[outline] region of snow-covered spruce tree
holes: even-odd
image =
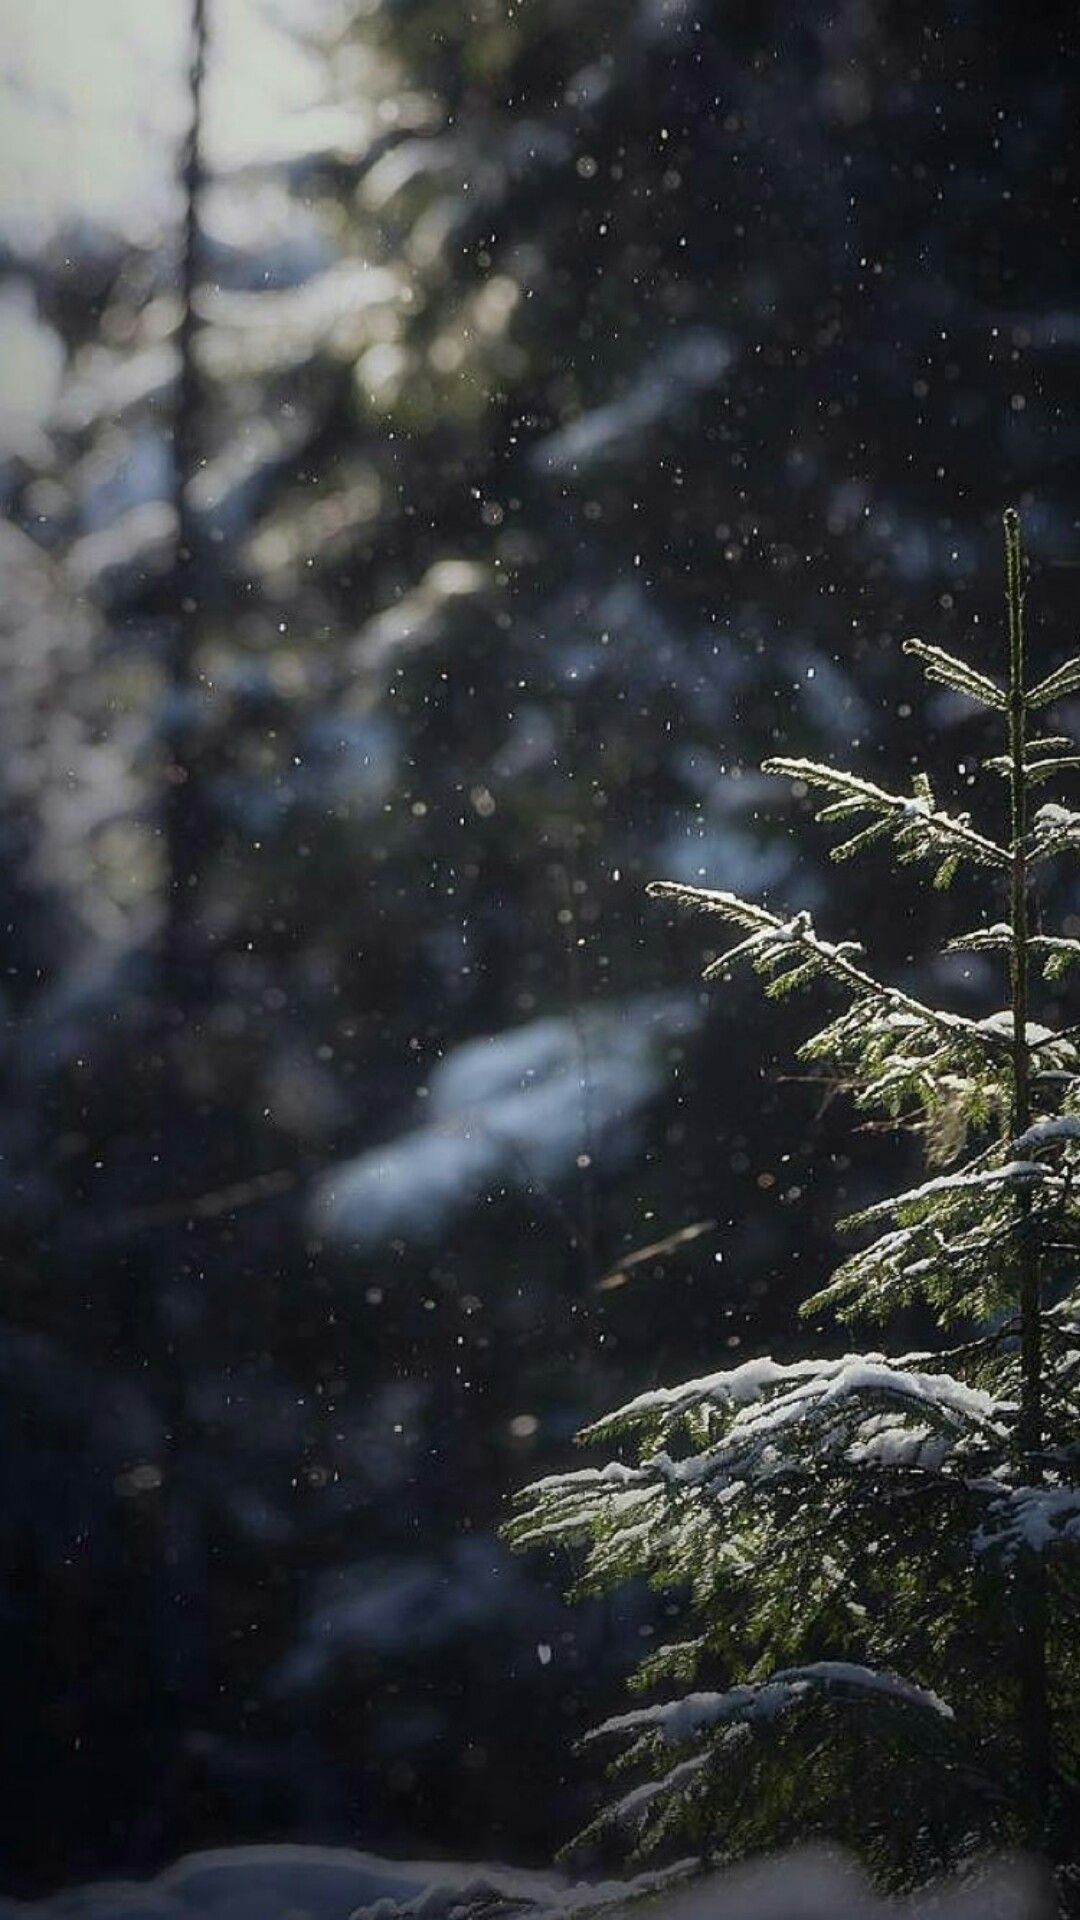
[[[781,1364],[767,1357],[637,1398],[580,1436],[623,1449],[610,1464],[557,1474],[524,1490],[507,1532],[515,1546],[586,1546],[580,1592],[606,1592],[638,1576],[685,1602],[690,1628],[646,1659],[633,1684],[666,1696],[606,1722],[587,1738],[617,1751],[615,1770],[633,1780],[588,1832],[623,1828],[639,1854],[671,1847],[716,1860],[815,1831],[855,1844],[888,1882],[912,1881],[994,1844],[1024,1843],[1051,1851],[1066,1873],[1077,1783],[1080,1315],[1075,1256],[1080,1235],[1080,1059],[1075,1028],[1054,1031],[1031,1016],[1036,975],[1057,983],[1080,956],[1080,941],[1040,931],[1032,885],[1044,864],[1080,849],[1080,814],[1034,798],[1048,778],[1080,768],[1080,753],[1038,716],[1080,687],[1080,658],[1032,684],[1025,671],[1021,527],[1006,513],[1008,684],[920,640],[907,645],[928,676],[1000,717],[1006,748],[985,765],[1005,781],[1007,825],[999,838],[940,807],[922,773],[907,796],[833,767],[779,757],[764,767],[825,796],[819,819],[853,828],[834,858],[890,843],[899,862],[930,862],[938,888],[968,861],[1006,903],[947,949],[985,954],[1008,975],[1008,1006],[982,1020],[939,1009],[873,976],[857,943],[824,939],[805,911],[786,918],[728,893],[658,881],[652,895],[711,915],[743,936],[705,970],[709,981],[748,961],[774,998],[819,981],[845,1004],[802,1049],[802,1057],[840,1079],[861,1112],[922,1133],[933,1177],[842,1222],[861,1242],[804,1309],[879,1322],[912,1308],[943,1335],[935,1349],[889,1357],[875,1350]]]

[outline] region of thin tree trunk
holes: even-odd
[[[190,119],[181,163],[184,221],[179,287],[180,315],[177,334],[179,365],[173,428],[172,481],[176,522],[175,603],[167,659],[167,741],[169,752],[163,810],[166,853],[166,904],[164,946],[167,962],[177,974],[190,958],[190,928],[200,861],[203,821],[196,775],[198,712],[197,652],[202,622],[202,573],[199,529],[193,512],[191,486],[198,466],[201,384],[196,356],[198,328],[196,301],[201,269],[201,199],[204,182],[202,151],[203,97],[207,42],[207,0],[192,0],[189,76]]]
[[[207,991],[206,960],[198,924],[198,884],[207,862],[209,822],[199,764],[202,725],[198,652],[203,630],[206,568],[200,527],[193,509],[192,483],[199,469],[203,396],[197,357],[199,323],[195,304],[202,275],[201,201],[204,184],[202,142],[209,0],[190,0],[188,71],[189,120],[180,163],[183,221],[179,276],[178,369],[172,443],[172,493],[176,530],[172,617],[169,624],[163,745],[167,753],[162,809],[166,864],[161,950],[166,1067],[182,1051]],[[157,1624],[173,1718],[172,1792],[178,1805],[187,1790],[189,1767],[183,1746],[184,1729],[209,1725],[214,1705],[210,1674],[208,1568],[210,1547],[206,1471],[199,1428],[190,1409],[192,1342],[162,1319],[164,1292],[158,1289],[158,1352],[165,1433]],[[172,1179],[191,1150],[191,1114],[181,1080],[172,1096],[175,1128],[162,1169]]]
[[[1029,1018],[1029,922],[1028,918],[1025,645],[1023,617],[1023,557],[1019,518],[1014,508],[1005,514],[1006,593],[1009,645],[1008,720],[1009,724],[1011,879],[1010,897],[1013,1090],[1012,1128],[1015,1139],[1031,1126]],[[1047,1615],[1045,1571],[1041,1555],[1031,1552],[1018,1557],[1017,1588],[1023,1747],[1031,1812],[1029,1840],[1039,1847],[1046,1841],[1051,1770],[1050,1725],[1046,1658]],[[1043,1415],[1042,1392],[1042,1349],[1038,1252],[1031,1230],[1031,1194],[1022,1187],[1017,1200],[1021,1384],[1017,1443],[1019,1470],[1030,1483],[1042,1478]]]

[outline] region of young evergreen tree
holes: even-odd
[[[825,798],[818,818],[854,829],[834,858],[889,842],[899,862],[930,861],[940,888],[967,862],[1007,897],[1007,914],[958,935],[946,950],[986,954],[1008,971],[1007,1007],[981,1020],[940,1009],[874,977],[855,942],[824,939],[804,911],[787,918],[727,893],[658,881],[652,895],[714,916],[743,937],[705,969],[711,981],[747,960],[775,998],[820,980],[845,1003],[801,1051],[851,1091],[858,1111],[921,1133],[933,1176],[843,1222],[861,1241],[804,1309],[879,1322],[912,1308],[943,1335],[929,1352],[850,1352],[780,1364],[767,1356],[635,1399],[580,1436],[622,1448],[610,1464],[554,1475],[524,1490],[508,1532],[516,1546],[586,1546],[579,1591],[597,1594],[639,1576],[686,1600],[691,1628],[647,1658],[633,1684],[668,1696],[607,1721],[587,1739],[617,1749],[616,1771],[636,1777],[589,1831],[623,1829],[640,1855],[673,1845],[714,1860],[817,1831],[855,1844],[887,1882],[912,1882],[991,1846],[1022,1843],[1051,1854],[1072,1891],[1077,1776],[1080,1325],[1075,1255],[1080,1234],[1080,1058],[1075,1027],[1057,1030],[1033,1017],[1034,973],[1056,983],[1080,956],[1080,940],[1041,931],[1033,884],[1043,865],[1080,847],[1080,813],[1035,798],[1046,780],[1080,767],[1072,741],[1041,729],[1040,714],[1080,688],[1080,657],[1034,683],[1025,663],[1023,554],[1017,513],[1005,514],[1009,670],[1005,685],[932,644],[907,643],[929,678],[1000,716],[1006,750],[985,763],[1007,786],[1007,827],[1000,839],[941,807],[921,772],[908,796],[823,764],[777,757],[764,766]]]

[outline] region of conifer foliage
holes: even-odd
[[[622,1789],[594,1830],[619,1829],[639,1855],[670,1849],[721,1859],[816,1830],[856,1844],[888,1881],[912,1881],[994,1844],[1031,1844],[1056,1856],[1066,1883],[1077,1786],[1080,1307],[1075,1258],[1080,1230],[1080,1059],[1076,1029],[1042,1024],[1039,991],[1051,1002],[1080,942],[1040,930],[1037,885],[1045,866],[1080,843],[1080,813],[1033,798],[1045,780],[1078,764],[1069,739],[1042,731],[1041,711],[1080,687],[1080,659],[1033,683],[1025,661],[1024,568],[1019,518],[1005,514],[1009,670],[1004,684],[932,645],[908,643],[930,680],[980,704],[1005,725],[1004,751],[985,764],[1007,782],[1006,828],[998,834],[942,807],[921,773],[905,796],[833,767],[780,757],[764,765],[822,799],[818,818],[845,831],[836,859],[887,842],[900,862],[929,862],[935,886],[946,886],[963,864],[980,868],[995,909],[950,948],[984,953],[1007,974],[1005,1009],[978,1020],[934,1007],[875,977],[857,944],[824,939],[804,911],[785,918],[729,893],[657,881],[653,897],[702,912],[742,936],[705,970],[715,980],[748,961],[772,998],[817,982],[843,1003],[801,1053],[852,1091],[858,1110],[923,1135],[929,1178],[841,1222],[857,1244],[803,1310],[881,1325],[903,1307],[942,1335],[926,1352],[857,1351],[781,1364],[766,1356],[637,1398],[585,1431],[582,1441],[616,1449],[610,1463],[546,1477],[520,1494],[509,1532],[515,1545],[585,1548],[578,1590],[596,1594],[643,1576],[684,1606],[689,1625],[642,1664],[634,1689],[661,1695],[599,1726],[587,1742],[614,1751]]]

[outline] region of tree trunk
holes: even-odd
[[[1009,725],[1011,881],[1010,895],[1013,1100],[1011,1120],[1014,1139],[1031,1125],[1030,1052],[1028,1040],[1029,992],[1025,658],[1023,615],[1023,557],[1019,518],[1012,508],[1005,515],[1006,592],[1009,644],[1008,721]],[[1017,1556],[1016,1586],[1022,1738],[1027,1792],[1030,1809],[1028,1839],[1037,1848],[1046,1843],[1051,1771],[1051,1751],[1046,1649],[1047,1607],[1045,1568],[1040,1554],[1028,1551]],[[1017,1198],[1017,1272],[1020,1325],[1021,1392],[1017,1437],[1017,1467],[1023,1479],[1031,1484],[1042,1478],[1043,1415],[1039,1261],[1031,1224],[1031,1193],[1022,1187]]]
[[[192,963],[191,928],[206,831],[197,775],[199,720],[197,653],[202,624],[203,569],[199,528],[192,508],[191,487],[197,469],[201,386],[196,354],[198,327],[196,301],[201,265],[201,198],[204,181],[202,153],[203,90],[207,40],[207,0],[192,0],[189,76],[190,115],[180,174],[184,198],[184,221],[179,287],[180,315],[176,338],[179,362],[173,429],[172,484],[176,528],[175,599],[167,658],[165,746],[167,750],[163,818],[166,863],[163,949],[173,991]]]

